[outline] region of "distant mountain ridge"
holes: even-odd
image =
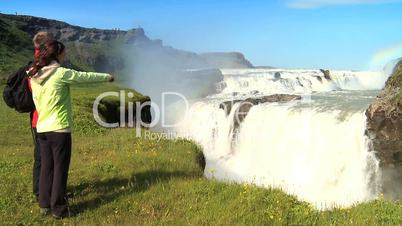
[[[115,39],[124,38],[129,42],[131,41],[146,42],[152,42],[149,38],[145,36],[144,30],[140,28],[128,30],[108,29],[86,28],[79,26],[71,25],[65,22],[38,17],[21,15],[21,16],[2,14],[0,14],[0,19],[6,19],[13,22],[16,26],[16,27],[32,36],[33,36],[40,31],[48,31],[54,34],[55,38],[60,41],[65,42],[77,41],[87,43],[93,43],[101,41],[110,41]],[[161,44],[160,40],[156,40],[154,43]]]
[[[145,31],[141,28],[127,30],[86,28],[69,24],[61,21],[31,16],[0,14],[0,77],[3,77],[31,59],[33,50],[31,38],[39,31],[49,31],[59,40],[66,44],[68,59],[67,65],[73,68],[84,70],[90,70],[110,72],[121,71],[127,66],[136,63],[127,61],[131,53],[135,53],[136,57],[151,57],[154,62],[164,62],[176,68],[250,68],[254,66],[240,53],[235,52],[225,53],[213,53],[199,54],[187,51],[179,50],[168,46],[164,46],[161,40],[153,40],[146,36]]]
[[[242,53],[236,52],[211,52],[209,53],[201,53],[200,55],[206,62],[214,67],[221,68],[252,68],[254,67],[245,57]]]

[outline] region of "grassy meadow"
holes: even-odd
[[[346,209],[337,209],[330,211],[318,211],[309,204],[298,200],[293,196],[287,195],[280,190],[259,188],[252,185],[241,185],[225,183],[204,179],[202,169],[196,161],[201,149],[195,143],[185,140],[154,140],[135,137],[135,130],[126,128],[114,129],[99,128],[92,118],[91,108],[93,99],[102,91],[119,89],[111,85],[73,87],[75,130],[73,134],[73,147],[68,189],[74,196],[70,201],[71,209],[78,213],[73,217],[59,221],[39,214],[39,208],[32,194],[32,178],[33,144],[29,126],[29,115],[20,114],[7,107],[1,99],[0,104],[0,225],[402,225],[402,203],[387,201],[380,197],[376,200]],[[134,98],[145,98],[137,93]],[[150,131],[143,130],[144,135]]]

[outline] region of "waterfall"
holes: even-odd
[[[371,148],[371,142],[365,134],[366,124],[365,110],[383,84],[377,84],[386,80],[382,73],[367,72],[331,72],[331,79],[324,78],[320,71],[291,71],[265,70],[223,70],[224,80],[220,83],[220,93],[193,102],[183,123],[176,129],[179,135],[194,140],[202,145],[206,160],[205,177],[221,180],[255,184],[259,186],[279,188],[288,193],[295,195],[300,199],[311,203],[319,209],[325,209],[335,207],[346,207],[356,203],[373,199],[378,193],[379,164]],[[232,98],[254,98],[274,93],[287,93],[300,94],[303,99],[282,103],[264,103],[253,106],[242,121],[238,123],[238,128],[234,129],[234,122],[240,106],[239,102],[235,103],[229,113],[219,107],[222,102]]]
[[[384,86],[386,79],[390,75],[383,72],[364,72],[342,71],[329,71],[329,76],[325,77],[324,73],[319,70],[294,70],[272,69],[245,69],[241,70],[235,69],[226,69],[222,71],[225,79],[219,84],[222,91],[220,95],[236,93],[253,93],[257,92],[266,94],[281,93],[295,93],[318,92],[342,90],[379,90]]]

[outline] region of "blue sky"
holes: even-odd
[[[197,1],[175,0],[155,0],[113,1],[91,0],[47,1],[0,0],[0,13],[14,13],[38,16],[66,21],[72,24],[88,27],[129,29],[142,26],[150,38],[163,40],[165,44],[176,48],[198,52],[221,51],[241,51],[255,65],[268,65],[280,67],[299,68],[368,69],[372,57],[382,49],[400,45],[402,41],[402,1],[394,0],[274,0],[270,1],[258,0],[201,0]]]

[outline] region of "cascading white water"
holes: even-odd
[[[295,70],[273,69],[264,70],[258,69],[245,69],[241,70],[231,69],[221,70],[224,75],[224,81],[219,85],[222,90],[219,95],[237,93],[246,93],[258,91],[266,94],[279,93],[302,93],[319,91],[317,92],[340,90],[378,90],[382,88],[388,76],[384,73],[380,72],[364,72],[342,71],[330,71],[330,80],[325,78],[323,73],[318,70]]]
[[[331,72],[332,80],[318,79],[319,71],[289,71],[281,70],[281,75],[275,77],[275,70],[263,70],[223,70],[225,76],[221,92],[193,103],[184,121],[177,130],[179,135],[189,137],[202,145],[206,161],[205,175],[210,178],[216,178],[221,180],[252,183],[262,186],[279,188],[315,205],[319,210],[338,206],[349,206],[357,202],[373,199],[378,191],[377,182],[379,173],[378,162],[370,148],[370,142],[364,134],[366,122],[364,111],[376,95],[377,91],[344,91],[348,88],[352,90],[379,89],[383,84],[376,83],[385,81],[384,76],[378,73]],[[229,96],[253,98],[274,93],[302,93],[302,100],[294,101],[285,104],[271,103],[260,104],[252,107],[238,128],[234,130],[234,121],[239,107],[239,103],[233,105],[229,114],[219,107],[223,101],[227,101]],[[316,91],[332,91],[337,91],[312,93]],[[373,76],[366,80],[363,76]]]

